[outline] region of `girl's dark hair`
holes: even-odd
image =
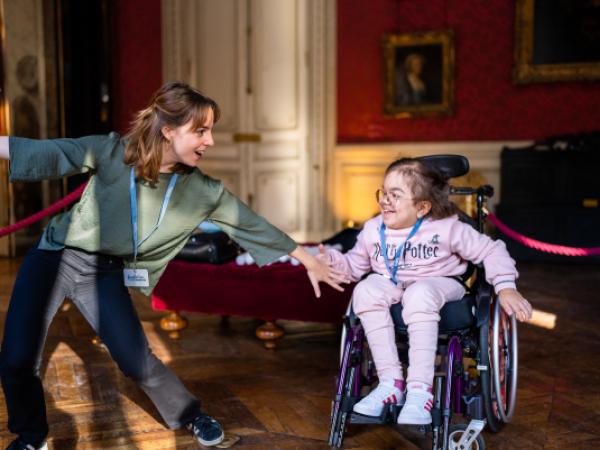
[[[442,219],[459,213],[459,209],[448,197],[450,188],[446,179],[436,168],[415,158],[402,158],[395,161],[388,166],[385,172],[386,177],[390,172],[398,172],[407,178],[415,204],[420,201],[429,201],[431,204],[431,210],[428,216],[434,219]]]
[[[220,109],[215,101],[205,96],[198,90],[182,82],[167,82],[152,96],[148,107],[138,112],[126,136],[128,140],[125,151],[124,163],[135,167],[136,177],[155,184],[158,179],[163,152],[169,144],[163,135],[161,129],[166,126],[175,128],[186,124],[191,121],[194,128],[201,128],[205,124],[211,109],[213,114],[213,123],[217,122],[220,116]],[[172,169],[177,173],[190,173],[194,168],[179,163]]]

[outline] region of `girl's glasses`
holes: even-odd
[[[404,200],[412,200],[412,198],[406,197],[401,196],[393,192],[387,192],[379,188],[375,193],[376,199],[378,203],[387,202],[394,205]]]

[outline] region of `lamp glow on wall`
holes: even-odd
[[[379,165],[375,166],[362,164],[344,167],[341,193],[342,199],[338,206],[343,205],[342,210],[338,212],[338,217],[340,217],[344,226],[349,226],[351,221],[354,226],[362,226],[366,221],[379,213],[379,209],[375,197],[375,191],[381,187],[385,167]]]

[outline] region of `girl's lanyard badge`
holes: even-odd
[[[139,246],[144,242],[157,230],[165,215],[170,198],[177,180],[177,174],[173,174],[170,180],[163,202],[156,225],[154,227],[145,238],[138,242],[137,200],[134,169],[132,166],[130,174],[130,196],[132,223],[132,232],[134,252],[133,268],[124,268],[124,282],[127,287],[149,287],[149,277],[147,269],[141,269],[136,267],[137,261],[137,255]]]
[[[405,245],[416,233],[420,227],[423,221],[422,217],[417,220],[417,221],[410,232],[408,236],[401,246],[396,249],[393,266],[390,266],[390,262],[387,255],[387,249],[385,235],[385,225],[382,221],[380,228],[381,247],[384,261],[387,269],[389,273],[389,277],[392,282],[397,285],[398,283],[396,278],[396,274],[398,269],[399,263],[400,258],[404,250]]]

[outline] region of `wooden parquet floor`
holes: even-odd
[[[158,327],[159,314],[151,310],[146,299],[138,298],[136,304],[152,348],[183,380],[190,390],[202,399],[205,409],[219,419],[229,432],[242,438],[233,448],[248,450],[308,450],[327,449],[330,404],[336,373],[339,339],[336,328],[328,325],[282,322],[288,333],[275,352],[266,351],[254,336],[255,320],[232,318],[225,324],[216,316],[188,315],[190,326],[179,341],[171,341]],[[517,416],[500,434],[485,433],[487,449],[600,449],[600,279],[600,266],[520,264],[521,275],[520,288],[538,309],[557,315],[556,327],[550,330],[531,325],[520,326],[520,371]],[[50,448],[63,450],[76,449],[149,450],[198,448],[186,431],[166,430],[151,403],[133,383],[122,376],[104,349],[90,343],[94,333],[73,306],[59,313],[51,328],[46,348],[43,373],[51,432]],[[429,445],[428,437],[390,427],[350,427],[345,442],[345,449],[426,449]],[[0,260],[0,320],[3,324],[12,283],[19,263],[13,260]],[[0,396],[0,443],[3,449],[12,438],[6,429],[5,401]]]

